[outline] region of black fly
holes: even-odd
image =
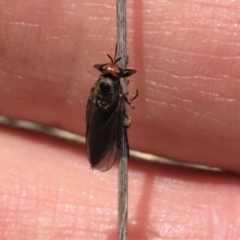
[[[128,147],[126,128],[131,125],[131,120],[125,109],[125,101],[134,109],[132,102],[138,95],[138,90],[135,96],[131,99],[126,98],[126,93],[123,93],[120,78],[128,77],[137,72],[133,69],[123,69],[118,66],[117,63],[121,58],[115,59],[113,60],[111,56],[107,54],[111,61],[111,63],[103,64],[95,64],[94,67],[102,73],[93,87],[92,87],[87,106],[86,119],[87,123],[86,140],[87,153],[91,168],[100,170],[101,171],[108,171],[112,166],[119,153],[121,142],[121,134],[123,133]]]

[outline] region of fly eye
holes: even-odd
[[[99,70],[102,72],[106,69],[106,64],[104,64],[100,66]]]
[[[123,70],[120,68],[119,67],[116,71],[117,76],[120,77],[123,75]]]

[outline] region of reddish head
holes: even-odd
[[[133,69],[124,69],[120,68],[116,63],[122,58],[119,58],[116,60],[114,62],[111,56],[107,54],[111,61],[111,63],[101,64],[95,64],[94,67],[100,71],[104,75],[110,75],[117,78],[122,78],[127,77],[137,72]]]

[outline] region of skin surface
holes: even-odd
[[[137,73],[130,78],[129,90],[130,96],[135,94],[135,90],[139,89],[139,96],[134,102],[136,110],[129,109],[133,124],[129,130],[129,141],[132,149],[152,153],[172,159],[222,168],[230,172],[209,172],[201,170],[138,161],[129,159],[129,239],[240,239],[240,180],[238,174],[240,170],[240,61],[239,0],[210,0],[128,1],[128,44],[129,68],[137,69]],[[85,119],[85,109],[90,90],[99,75],[92,65],[109,62],[106,53],[113,55],[116,42],[115,2],[110,0],[101,1],[51,0],[1,0],[0,5],[0,115],[58,127],[71,132],[84,135],[86,126]],[[24,239],[117,239],[117,165],[105,173],[90,170],[84,147],[73,143],[27,131],[0,126],[0,239],[7,240]]]

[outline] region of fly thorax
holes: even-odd
[[[116,80],[108,77],[104,77],[104,76],[99,79],[99,80],[96,87],[96,91],[97,103],[99,107],[105,110],[109,109],[117,100],[119,96],[119,82],[116,82]]]

